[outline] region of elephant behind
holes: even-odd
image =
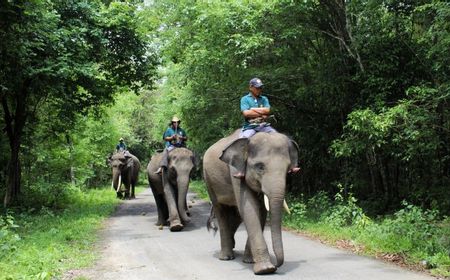
[[[109,164],[112,168],[112,187],[116,192],[118,198],[135,198],[135,187],[138,182],[138,178],[140,169],[140,162],[137,157],[133,155],[127,151],[123,152],[118,152],[110,156],[108,160]],[[125,187],[126,190],[122,191],[121,188],[122,183]]]
[[[153,155],[147,167],[147,172],[149,184],[152,190],[157,205],[158,213],[158,220],[157,225],[169,225],[171,231],[179,231],[183,229],[184,225],[191,221],[187,214],[186,199],[191,173],[194,171],[195,165],[194,155],[192,151],[186,148],[176,148],[170,152],[167,170],[163,170],[161,174],[155,174],[156,170],[159,168],[162,156],[162,153],[157,153]]]
[[[216,216],[219,226],[221,245],[221,251],[218,259],[225,260],[234,259],[233,249],[235,245],[234,235],[240,223],[244,222],[248,235],[244,256],[244,262],[254,263],[253,268],[255,274],[264,274],[273,272],[284,263],[284,256],[281,233],[282,211],[286,186],[286,176],[289,169],[297,165],[298,157],[298,147],[296,143],[281,133],[256,133],[253,137],[238,139],[239,129],[231,135],[220,140],[211,146],[205,153],[203,160],[203,172],[209,195],[213,206],[211,214]],[[264,206],[264,194],[268,197],[270,209],[272,242],[276,260],[276,265],[271,264],[268,248],[263,233],[267,212]],[[239,179],[232,177],[239,170],[245,170],[245,178]]]

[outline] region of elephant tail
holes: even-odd
[[[206,225],[208,232],[212,229],[214,234],[214,237],[217,232],[218,228],[216,221],[217,221],[213,208],[212,204],[211,206],[210,215],[207,221],[207,225]]]

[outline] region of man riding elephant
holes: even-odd
[[[269,99],[262,94],[264,83],[258,78],[254,78],[249,81],[249,93],[242,97],[240,101],[240,109],[244,118],[244,124],[239,134],[239,138],[249,138],[259,132],[273,133],[277,132],[267,121],[270,114],[270,106]],[[243,178],[245,175],[245,170],[238,170],[238,172],[232,175],[236,178]],[[301,169],[297,166],[293,166],[288,172],[291,173],[296,173]]]
[[[121,151],[115,153],[108,158],[108,163],[112,169],[112,187],[116,192],[118,198],[135,198],[135,186],[137,186],[140,167],[140,162],[138,158],[127,151],[119,152]],[[124,191],[121,189],[122,183],[125,187]]]
[[[187,210],[186,198],[189,185],[190,176],[195,168],[195,160],[194,153],[185,147],[185,141],[188,139],[186,133],[179,125],[181,121],[177,117],[173,117],[170,125],[165,132],[163,136],[166,147],[162,153],[157,153],[153,155],[147,167],[148,180],[156,201],[158,213],[158,220],[157,225],[161,226],[168,225],[171,231],[181,231],[190,220]]]
[[[167,168],[168,162],[168,158],[169,152],[176,148],[181,147],[186,147],[187,135],[185,131],[180,127],[181,120],[178,117],[174,116],[171,121],[169,126],[163,134],[163,138],[165,142],[165,148],[163,152],[162,157],[160,164],[160,168],[154,173],[160,174],[162,170]]]

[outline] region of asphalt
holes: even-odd
[[[182,232],[170,232],[166,226],[161,230],[155,225],[157,218],[156,207],[151,190],[147,189],[133,200],[124,201],[113,216],[108,219],[101,233],[101,240],[93,250],[100,250],[101,257],[93,267],[79,271],[72,271],[66,274],[64,279],[75,279],[80,278],[113,280],[124,279],[128,280],[153,279],[163,280],[182,279],[216,280],[265,279],[340,280],[437,280],[427,275],[410,271],[372,258],[359,256],[343,250],[328,247],[320,243],[287,231],[283,232],[285,262],[274,274],[259,276],[253,274],[252,265],[241,262],[247,234],[242,225],[236,234],[236,259],[228,261],[219,261],[218,256],[220,248],[220,236],[207,231],[206,224],[210,208],[209,204],[199,199],[192,193],[188,193],[188,204],[190,208],[192,221]],[[265,236],[270,245],[270,232],[266,231]]]

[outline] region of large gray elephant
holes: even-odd
[[[118,198],[135,198],[135,187],[138,182],[138,178],[140,169],[140,163],[137,157],[133,155],[127,151],[120,151],[110,156],[108,160],[109,165],[112,167],[112,187],[116,192]],[[122,183],[125,187],[124,192],[121,188]]]
[[[170,231],[179,231],[183,229],[185,224],[191,221],[188,216],[186,198],[191,174],[194,170],[195,166],[195,161],[193,152],[186,148],[176,148],[169,152],[169,157],[167,169],[164,169],[161,174],[155,174],[161,163],[162,153],[156,153],[151,159],[147,167],[148,178],[149,184],[152,190],[157,205],[158,213],[158,219],[157,226],[169,225]]]
[[[216,216],[218,222],[221,242],[221,251],[218,259],[225,260],[234,259],[233,249],[235,245],[234,235],[240,223],[244,222],[248,235],[244,256],[244,262],[254,263],[253,268],[255,274],[265,274],[274,272],[284,261],[281,229],[287,174],[290,169],[297,165],[298,157],[298,145],[283,134],[258,132],[250,138],[244,138],[238,139],[239,129],[231,135],[218,141],[207,150],[203,159],[203,173],[209,195],[213,206],[211,214]],[[276,265],[271,263],[267,245],[263,236],[263,231],[267,215],[267,211],[264,205],[264,194],[267,198],[270,210],[272,244],[276,259]],[[239,170],[245,170],[245,177],[241,179],[232,177]]]

